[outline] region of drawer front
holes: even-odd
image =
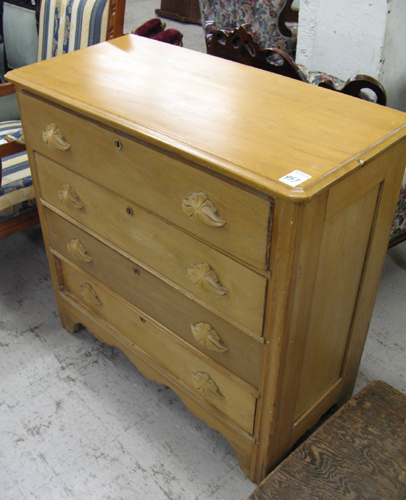
[[[82,118],[23,94],[21,98],[31,110],[25,121],[27,136],[33,149],[65,166],[70,169],[144,207],[217,247],[260,269],[265,269],[267,265],[267,246],[270,211],[270,202],[218,179],[169,156]],[[45,143],[41,131],[45,131]],[[62,136],[58,136],[58,129]],[[52,123],[55,127],[50,129]]]
[[[87,275],[74,269],[62,261],[62,269],[64,284],[67,290],[98,317],[102,318],[114,328],[124,335],[140,349],[153,358],[158,366],[181,381],[181,385],[186,385],[189,391],[220,411],[244,430],[252,435],[256,399],[253,394],[193,354],[157,327],[148,321],[106,289],[99,286]]]
[[[102,188],[47,159],[37,154],[36,159],[38,173],[40,181],[40,193],[43,199],[140,261],[161,275],[188,291],[213,308],[258,335],[262,335],[262,327],[266,285],[266,279],[249,269],[167,223],[161,219],[141,209],[124,199]]]
[[[53,252],[71,262],[121,296],[149,316],[182,338],[197,349],[234,373],[258,389],[259,374],[262,344],[256,339],[245,334],[197,303],[171,287],[138,265],[114,251],[74,225],[68,222],[51,211],[46,209],[47,222],[50,233],[50,241]]]

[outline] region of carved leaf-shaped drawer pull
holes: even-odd
[[[222,227],[227,223],[221,218],[212,202],[207,197],[204,193],[200,192],[201,193],[194,193],[182,201],[182,207],[185,214],[200,223],[213,227]]]
[[[65,141],[64,136],[54,123],[48,125],[42,133],[42,137],[44,142],[48,147],[61,151],[66,151],[70,149],[71,145]]]
[[[92,257],[88,255],[87,251],[81,242],[77,239],[72,239],[71,241],[67,243],[67,248],[70,254],[76,259],[80,261],[88,263],[92,262]]]
[[[197,342],[207,349],[217,352],[222,353],[226,352],[228,349],[222,342],[220,337],[210,324],[201,322],[195,325],[191,325],[192,333]]]
[[[64,184],[58,191],[58,197],[65,206],[79,210],[83,208],[84,205],[75,192],[68,184]]]
[[[225,295],[228,291],[221,283],[219,279],[215,273],[206,262],[192,267],[187,267],[187,272],[189,277],[195,285],[200,287],[207,291],[214,293],[217,295]]]
[[[192,379],[195,386],[198,391],[202,393],[206,397],[221,400],[226,399],[223,395],[216,384],[209,375],[209,374],[201,372],[192,373]]]
[[[88,305],[93,306],[102,306],[102,303],[98,297],[96,293],[92,287],[89,283],[83,283],[80,287],[80,292],[83,298],[83,299]]]

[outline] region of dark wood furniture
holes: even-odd
[[[248,30],[248,25],[243,25],[231,31],[217,29],[216,24],[210,21],[206,25],[206,32],[205,36],[207,53],[219,57],[251,66],[301,81],[309,82],[304,73],[290,56],[277,48],[262,49]],[[376,103],[386,106],[386,93],[384,87],[374,78],[364,75],[357,75],[351,78],[340,89],[335,85],[334,78],[328,75],[323,75],[317,82],[318,86],[326,88],[359,98],[365,98],[365,91],[372,91],[376,97]]]
[[[201,15],[201,23],[203,27],[211,23],[215,23],[218,29],[227,30],[233,30],[243,25],[250,26],[250,32],[255,34],[255,40],[264,48],[272,47],[283,51],[293,58],[295,57],[297,39],[298,17],[298,12],[291,9],[293,0],[259,0],[254,3],[249,3],[238,0],[235,0],[231,3],[216,2],[215,0],[199,0]]]
[[[31,211],[12,218],[0,224],[0,239],[4,238],[13,234],[24,230],[39,223],[39,216],[37,210],[31,210]]]
[[[298,11],[292,9],[293,0],[286,0],[286,2],[280,13],[278,17],[278,28],[280,32],[283,36],[292,36],[292,34],[287,23],[298,23]]]
[[[250,25],[242,25],[232,31],[217,29],[215,22],[207,22],[205,29],[205,33],[206,49],[208,54],[244,64],[302,81],[307,81],[304,75],[291,57],[281,50],[276,48],[262,49],[248,30]]]
[[[156,15],[166,18],[174,19],[174,20],[186,23],[200,24],[201,20],[199,2],[198,0],[161,0],[161,5],[160,9],[156,9]]]
[[[248,500],[327,500],[354,499],[383,500],[381,499],[402,500],[406,499],[406,396],[380,380],[370,384],[348,402],[271,473],[250,496]]]

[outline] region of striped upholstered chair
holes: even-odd
[[[4,50],[3,56],[5,71],[82,48],[123,35],[125,0],[43,0],[40,6],[40,0],[3,0],[2,18]],[[4,237],[26,228],[38,222],[35,198],[24,142],[13,86],[8,83],[0,83],[0,238]],[[0,75],[3,81],[4,75]]]

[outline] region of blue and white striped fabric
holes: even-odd
[[[10,121],[6,121],[0,122],[0,145],[5,143],[10,141],[6,141],[6,136],[15,134],[20,135],[22,130],[22,128],[21,121],[17,120],[14,120]]]
[[[38,61],[46,59],[96,44],[106,39],[109,5],[109,0],[43,0],[41,5],[39,41],[38,46]],[[0,190],[0,222],[28,211],[35,207],[36,203],[27,154],[23,152],[2,159],[2,176]],[[0,145],[6,142],[6,135],[22,133],[21,121],[8,121],[0,123]]]
[[[0,197],[10,192],[21,188],[30,186],[32,182],[31,174],[28,162],[27,152],[22,152],[6,157],[2,159],[2,178],[0,190]]]
[[[109,0],[47,0],[42,2],[40,16],[40,26],[38,50],[38,61],[46,59],[92,45],[96,44],[106,39],[109,4]]]
[[[0,192],[0,222],[11,218],[28,211],[36,206],[35,193],[32,183],[32,179],[26,152],[22,152],[1,159],[1,171],[2,169]],[[5,136],[21,132],[21,122],[17,120],[13,121],[0,122],[0,145],[5,142]]]
[[[0,192],[0,222],[1,222],[31,210],[36,206],[35,192],[32,183],[32,179],[26,151],[2,159],[2,176]]]

